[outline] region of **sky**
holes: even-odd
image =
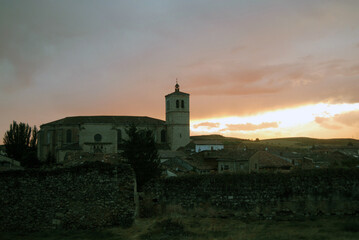
[[[127,1],[63,0],[59,1],[43,0],[0,0],[0,136],[4,134],[13,120],[38,126],[42,124],[69,116],[88,115],[123,115],[148,116],[165,120],[165,95],[172,92],[177,78],[182,92],[190,93],[191,135],[208,134],[220,134],[226,136],[254,139],[303,136],[321,138],[359,138],[359,0],[335,0],[237,0],[233,1],[203,0],[149,0]]]

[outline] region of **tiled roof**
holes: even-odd
[[[149,125],[164,125],[165,121],[157,119],[144,116],[76,116],[72,117],[68,117],[51,122],[42,125],[40,126],[59,125],[70,125],[86,123],[109,123],[123,125],[128,125],[132,123],[136,125],[140,125],[144,124]]]
[[[292,166],[292,164],[281,158],[269,153],[265,151],[259,151],[252,156],[254,158],[258,158],[259,167],[262,168],[273,168],[288,167]]]
[[[195,168],[202,170],[215,170],[217,167],[217,162],[215,161],[204,161],[203,159],[197,158],[194,158],[190,159],[184,159],[184,161]]]
[[[257,150],[250,149],[245,150],[247,151],[241,150],[223,150],[212,152],[207,152],[201,153],[207,157],[212,157],[220,159],[230,159],[238,161],[242,161],[247,160],[247,161],[253,156],[256,151]]]
[[[216,160],[219,162],[248,162],[248,160],[244,159],[240,159],[226,158],[220,158]]]
[[[194,143],[196,145],[224,145],[222,141],[218,140],[195,140]]]
[[[158,153],[159,157],[164,159],[167,158],[181,157],[185,157],[187,155],[184,152],[180,151],[164,150],[158,150]]]
[[[162,165],[162,166],[167,169],[175,172],[179,171],[182,172],[188,172],[189,170],[187,169],[179,163],[177,159],[170,159],[160,164]]]

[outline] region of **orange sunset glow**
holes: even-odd
[[[191,135],[213,134],[250,139],[261,139],[285,137],[348,138],[359,138],[359,1],[308,1],[284,1],[280,0],[258,1],[151,1],[33,1],[0,1],[0,111],[0,136],[4,134],[13,120],[39,126],[45,123],[70,116],[93,115],[116,115],[147,116],[165,120],[165,95],[172,92],[177,78],[182,91],[190,94]]]
[[[321,104],[303,106],[295,108],[278,110],[274,111],[261,113],[253,116],[227,117],[210,119],[194,120],[191,123],[191,130],[193,135],[202,134],[219,134],[236,137],[253,139],[259,136],[266,138],[294,136],[302,136],[317,137],[320,133],[323,138],[343,138],[352,135],[351,137],[358,137],[356,130],[359,125],[352,124],[351,120],[355,115],[359,115],[359,104]],[[325,133],[322,128],[328,129]]]

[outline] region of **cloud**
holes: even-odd
[[[260,124],[245,123],[247,124],[226,124],[227,128],[226,128],[222,131],[253,131],[262,129],[273,128],[278,128],[278,126],[279,126],[277,122],[264,122]]]
[[[341,114],[336,115],[333,120],[337,122],[345,125],[351,127],[359,127],[359,109],[358,111],[354,111],[348,112]]]
[[[290,83],[282,74],[281,69],[287,68],[289,66],[266,66],[253,68],[252,66],[244,67],[240,69],[236,66],[230,63],[224,62],[219,64],[218,70],[213,70],[211,63],[203,64],[201,68],[196,68],[195,72],[189,74],[187,78],[186,84],[194,94],[199,95],[252,95],[259,94],[276,93],[286,88]]]
[[[320,117],[316,117],[315,120],[315,122],[321,126],[321,127],[332,130],[337,130],[343,128],[340,126],[334,124],[336,123],[333,123],[333,119],[331,118]]]
[[[204,122],[201,123],[193,125],[194,128],[203,127],[208,128],[206,129],[218,128],[220,125],[220,123]]]

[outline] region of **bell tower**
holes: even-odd
[[[165,96],[166,104],[166,116],[167,136],[168,142],[171,150],[176,150],[180,147],[186,146],[190,141],[190,110],[189,112],[190,107],[189,94],[180,91],[179,85],[176,80],[175,91]]]

